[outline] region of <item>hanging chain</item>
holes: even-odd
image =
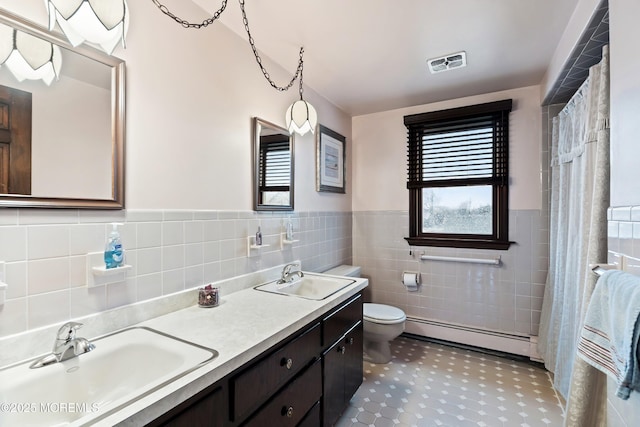
[[[253,38],[250,32],[248,20],[245,9],[245,0],[239,0],[242,13],[244,26],[248,36],[248,39],[257,62],[264,76],[271,86],[279,91],[286,91],[292,87],[298,77],[300,77],[299,87],[300,99],[302,99],[303,89],[303,83],[302,79],[303,69],[303,59],[304,47],[300,48],[298,65],[295,74],[286,86],[279,86],[271,79],[270,75],[262,63],[262,60],[259,54]],[[218,19],[226,7],[228,0],[223,0],[220,9],[216,11],[212,17],[203,21],[202,23],[192,23],[182,19],[174,14],[163,4],[158,0],[152,0],[162,13],[171,18],[185,28],[194,28],[199,29],[211,25],[214,21]]]
[[[218,19],[226,7],[228,0],[223,0],[222,3],[221,8],[214,13],[212,17],[205,20],[201,23],[191,23],[178,17],[171,12],[167,7],[159,2],[159,0],[152,0],[154,4],[158,7],[160,11],[177,22],[184,28],[194,28],[199,29],[211,25],[214,21]]]
[[[262,64],[262,60],[259,54],[252,36],[250,32],[249,25],[245,9],[245,0],[239,0],[242,13],[244,26],[248,36],[248,39],[257,62],[264,76],[271,86],[279,91],[286,91],[292,87],[298,77],[300,77],[300,86],[299,93],[302,100],[302,81],[303,59],[304,48],[300,47],[299,60],[295,75],[287,85],[282,87],[278,86],[271,78],[268,72]]]

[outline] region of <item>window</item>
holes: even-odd
[[[497,102],[406,116],[403,121],[408,130],[408,173],[410,236],[406,239],[410,245],[498,249],[508,249],[508,147],[509,113],[512,107],[512,99]]]

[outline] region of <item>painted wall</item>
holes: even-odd
[[[299,259],[307,270],[320,271],[339,264],[351,262],[351,118],[307,87],[303,95],[316,107],[321,123],[347,137],[347,194],[328,194],[315,192],[315,140],[312,134],[296,138],[295,214],[252,213],[252,157],[251,126],[254,115],[283,126],[285,109],[298,97],[297,90],[281,93],[271,88],[258,68],[248,43],[218,23],[202,30],[186,30],[160,12],[152,2],[130,1],[130,26],[126,50],[118,46],[114,55],[126,59],[126,211],[113,211],[0,209],[0,280],[9,284],[6,303],[0,306],[0,337],[59,323],[75,317],[100,312]],[[123,279],[88,287],[94,280],[90,267],[102,264],[101,257],[110,222],[125,222],[122,232],[128,262],[134,267]],[[46,9],[42,0],[0,0],[0,7],[43,25],[47,22]],[[267,247],[247,253],[247,237],[254,234],[261,225]],[[277,82],[288,82],[292,74],[263,57],[264,64]],[[280,247],[280,234],[291,218],[298,242]],[[202,16],[203,12],[189,2],[179,2],[185,16]],[[291,53],[297,59],[297,48]]]

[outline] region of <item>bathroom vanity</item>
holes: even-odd
[[[30,364],[44,355],[59,326],[0,339],[0,354],[6,356],[3,371],[4,401],[44,402],[49,400],[39,394],[42,388],[58,388],[57,398],[83,406],[77,411],[56,413],[58,425],[103,427],[126,426],[328,426],[333,425],[362,381],[363,330],[362,291],[368,284],[367,279],[356,278],[348,280],[337,291],[312,299],[299,296],[262,291],[256,288],[280,275],[282,268],[276,267],[243,277],[226,279],[220,282],[221,296],[218,306],[203,308],[196,305],[197,295],[193,289],[107,312],[73,320],[83,323],[82,335],[95,344],[95,348],[88,353],[36,369],[29,369]],[[52,414],[45,409],[23,414],[0,414],[0,425],[51,425]],[[346,280],[338,276],[318,275],[312,280],[315,285],[323,287],[323,280]]]
[[[224,426],[330,426],[335,423],[362,381],[362,294],[358,293],[345,302],[323,314],[266,351],[207,388],[148,424],[150,426],[191,426],[195,425]]]

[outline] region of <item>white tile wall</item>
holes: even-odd
[[[404,239],[408,234],[408,213],[403,211],[381,212],[354,212],[354,263],[361,266],[363,275],[369,278],[368,298],[374,302],[385,303],[401,307],[409,316],[461,324],[526,336],[537,335],[548,264],[548,222],[543,220],[539,210],[510,211],[510,237],[515,242],[508,251],[457,249],[453,248],[417,247],[410,248]],[[418,258],[423,252],[430,255],[475,258],[501,257],[502,265],[498,266],[438,261],[422,261]],[[421,273],[423,283],[418,292],[408,292],[401,283],[402,271],[417,271]]]
[[[282,214],[228,211],[101,211],[0,209],[0,262],[4,261],[7,286],[7,302],[0,307],[0,337],[62,322],[66,320],[173,293],[207,283],[241,275],[298,259],[306,270],[319,271],[344,263],[352,263],[352,214],[339,212],[299,212]],[[100,264],[106,238],[111,230],[111,222],[124,223],[120,228],[127,263],[133,266],[123,281],[87,287],[87,265]],[[260,224],[265,244],[271,246],[251,251],[251,257],[247,258],[247,236],[255,233]],[[280,248],[280,234],[289,218],[293,224],[297,243]],[[87,263],[87,253],[95,253],[91,262]]]

